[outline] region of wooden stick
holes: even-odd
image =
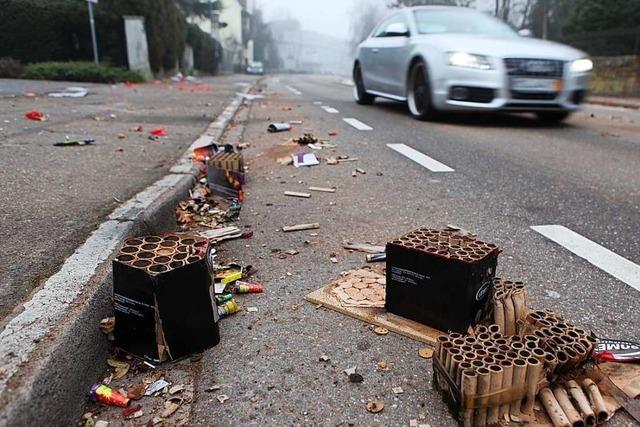
[[[316,229],[320,228],[320,224],[318,223],[313,223],[309,224],[302,224],[290,226],[283,226],[282,229],[285,232],[301,231],[305,230]]]
[[[350,162],[354,162],[360,160],[357,158],[349,158],[345,159],[338,159],[338,162],[341,163]]]
[[[286,191],[283,193],[287,196],[303,198],[310,198],[312,194],[299,192],[290,191]]]
[[[323,192],[330,193],[335,193],[337,189],[333,188],[317,187],[312,187],[314,186],[307,188],[311,191]]]

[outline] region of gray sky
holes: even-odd
[[[266,21],[287,17],[287,15],[300,21],[304,29],[311,30],[326,34],[330,34],[345,40],[349,38],[351,21],[350,14],[354,0],[257,0],[257,4],[264,12]]]

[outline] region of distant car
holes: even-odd
[[[355,100],[360,104],[372,104],[377,96],[408,103],[411,114],[418,119],[429,120],[440,111],[493,111],[534,112],[541,120],[562,121],[584,101],[589,77],[593,65],[585,53],[565,45],[527,37],[531,32],[517,32],[500,20],[472,9],[455,7],[428,6],[402,9],[384,20],[358,48],[353,70]]]
[[[262,62],[254,61],[256,62],[250,62],[248,66],[247,67],[247,73],[250,74],[260,75],[264,75],[264,67]]]

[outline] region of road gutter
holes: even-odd
[[[159,233],[175,229],[175,205],[186,197],[199,172],[191,158],[193,148],[206,141],[214,142],[220,139],[244,101],[239,93],[224,111],[190,147],[170,170],[169,174],[156,182],[113,211],[108,217],[66,261],[58,272],[49,278],[24,306],[24,310],[8,322],[0,334],[0,425],[38,425],[44,420],[55,420],[62,424],[73,424],[81,411],[82,397],[105,369],[104,362],[109,346],[97,325],[100,319],[112,312],[111,263],[116,250],[127,236],[149,233]],[[246,94],[253,86],[249,86],[241,92]]]

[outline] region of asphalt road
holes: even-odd
[[[252,77],[230,76],[206,80],[196,84],[181,84],[158,82],[134,86],[10,80],[0,80],[0,197],[1,203],[0,226],[2,261],[0,265],[0,328],[10,313],[53,273],[58,270],[61,265],[115,207],[166,174],[173,163],[226,106],[239,87],[236,83],[253,81]],[[69,86],[85,86],[90,93],[84,98],[49,98],[47,92],[62,90]],[[63,140],[68,136],[73,139],[95,138],[95,146],[55,148],[52,143]],[[45,122],[28,121],[23,115],[32,110],[43,112],[49,117]],[[157,127],[165,127],[168,136],[155,141],[149,140],[149,131]],[[144,127],[142,132],[131,131],[138,126]],[[120,132],[125,139],[117,139]]]
[[[611,108],[589,107],[560,126],[543,126],[532,117],[513,115],[452,116],[434,124],[412,120],[403,105],[380,100],[373,106],[357,106],[351,99],[351,89],[332,78],[311,76],[281,76],[267,79],[266,99],[253,105],[243,140],[252,144],[246,153],[250,166],[248,199],[243,209],[243,223],[257,231],[253,241],[234,241],[222,246],[221,259],[248,261],[260,270],[256,279],[268,286],[265,295],[240,297],[241,305],[258,307],[258,313],[243,313],[222,321],[222,343],[193,365],[195,397],[189,416],[192,424],[250,425],[407,425],[411,419],[433,426],[455,425],[431,384],[431,364],[417,355],[421,344],[394,334],[376,336],[367,324],[305,302],[303,296],[336,278],[341,271],[364,265],[362,253],[348,253],[341,248],[343,240],[383,242],[420,226],[440,227],[456,224],[503,248],[498,267],[499,276],[526,281],[530,306],[556,310],[578,325],[594,331],[598,336],[640,341],[640,292],[531,229],[532,225],[561,225],[635,263],[640,263],[639,216],[640,196],[640,114]],[[330,139],[338,148],[318,156],[345,154],[360,159],[355,163],[297,169],[278,165],[275,159],[298,149],[282,144],[288,137],[301,135],[306,130],[324,138],[331,129],[339,133]],[[448,173],[435,173],[388,148],[386,144],[405,144],[456,170]],[[336,194],[313,193],[312,199],[295,199],[283,196],[284,190],[305,191],[309,185],[337,187]],[[283,120],[304,120],[289,134],[266,135],[266,124]],[[319,222],[321,229],[297,233],[281,233],[282,225]],[[365,411],[365,402],[376,397],[386,402],[384,411],[376,416]],[[365,379],[362,384],[351,384],[342,370],[355,366]],[[374,128],[370,131],[358,131],[342,120],[353,117]],[[616,415],[610,426],[635,425],[625,414]],[[301,252],[284,260],[278,255],[289,248]],[[221,405],[214,394],[224,393],[231,398]],[[213,384],[223,385],[219,393],[204,392]],[[366,175],[351,176],[354,167],[365,169]],[[384,359],[390,368],[382,372],[376,365]],[[333,107],[338,113],[327,113],[321,105]],[[391,388],[400,386],[405,392],[395,395]],[[331,358],[329,362],[318,361],[322,354]],[[335,254],[338,264],[329,260]]]

